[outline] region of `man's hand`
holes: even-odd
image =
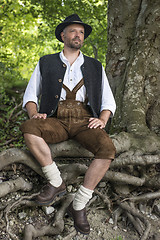
[[[90,118],[89,121],[88,127],[91,128],[98,128],[99,127],[101,129],[105,128],[105,124],[106,125],[104,120],[97,118]]]
[[[47,114],[43,114],[38,113],[34,114],[31,118],[31,119],[36,118],[41,118],[46,119],[47,118]]]
[[[100,114],[99,118],[95,118],[91,117],[89,120],[89,122],[88,127],[91,128],[98,128],[102,129],[105,128],[106,125],[110,116],[111,112],[108,110],[103,110]]]
[[[37,119],[35,118],[46,119],[47,118],[47,114],[43,113],[44,114],[38,113],[37,108],[37,107],[36,103],[32,102],[27,102],[26,104],[26,108],[30,119],[35,119],[33,118]]]

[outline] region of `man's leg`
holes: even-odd
[[[69,206],[68,209],[68,214],[74,219],[74,223],[76,230],[84,234],[89,234],[90,230],[90,226],[87,219],[86,209],[85,207],[88,202],[92,197],[93,191],[94,189],[103,177],[108,169],[110,164],[111,160],[103,159],[95,159],[91,164],[88,169],[85,175],[84,181],[83,185],[81,185],[77,192],[73,201]]]
[[[52,159],[51,152],[46,141],[53,142],[62,141],[67,138],[66,132],[65,131],[62,127],[60,123],[55,119],[51,119],[43,120],[38,119],[37,121],[33,120],[34,121],[31,120],[27,121],[22,127],[22,132],[24,132],[24,136],[26,144],[33,155],[40,164],[42,168],[42,170],[45,176],[48,181],[47,185],[43,187],[41,192],[36,198],[37,203],[41,205],[48,205],[52,204],[53,201],[56,196],[62,194],[66,192],[65,188],[65,184],[63,182],[61,177],[60,172],[55,163]],[[60,132],[57,133],[57,132],[59,128]],[[55,125],[55,128],[51,127]],[[44,137],[45,139],[41,138]],[[33,132],[33,134],[30,133]],[[29,133],[26,132],[31,132]]]
[[[84,208],[88,201],[92,198],[92,194],[94,190],[97,185],[101,180],[107,171],[111,162],[111,160],[103,159],[95,159],[90,165],[85,175],[84,182],[83,184],[78,191],[74,199],[73,204],[73,208],[76,210],[80,210]]]
[[[111,161],[110,159],[96,159],[94,160],[93,160],[88,169],[85,175],[83,186],[86,188],[91,189],[89,190],[94,190],[97,185],[101,180],[107,171],[110,165]]]
[[[33,155],[40,164],[43,167],[52,164],[53,160],[52,161],[51,153],[50,149],[48,145],[44,140],[44,139],[38,136],[32,134],[26,133],[24,135],[25,142],[27,146]]]
[[[89,129],[86,131],[84,131],[78,134],[78,135],[74,138],[90,151],[94,153],[97,158],[93,160],[88,169],[85,175],[84,182],[77,192],[73,201],[70,205],[68,209],[68,213],[73,217],[75,226],[77,230],[85,234],[89,234],[90,228],[89,224],[87,220],[86,211],[85,207],[88,202],[92,197],[92,194],[94,189],[103,177],[108,169],[110,165],[111,161],[114,157],[115,151],[115,149],[111,140],[108,136],[105,131],[96,129]]]
[[[77,193],[75,198],[73,202],[73,205],[76,210],[79,210],[85,207],[86,204],[92,196],[91,193],[92,193],[94,189],[101,180],[107,171],[110,165],[111,161],[111,159],[114,159],[115,152],[115,148],[111,140],[105,131],[106,130],[98,129],[88,129],[87,127],[87,129],[81,132],[76,135],[75,139],[79,142],[86,148],[90,151],[94,153],[95,157],[95,160],[93,160],[88,169],[85,175],[83,186],[83,191],[85,187],[85,193],[89,192],[88,193],[88,197],[87,198],[87,194],[85,200],[83,197],[82,202],[80,197],[79,190]]]
[[[56,162],[53,162],[50,149],[44,139],[35,135],[25,133],[24,136],[26,144],[33,155],[40,164],[42,168],[42,171],[48,181],[48,184],[43,187],[39,195],[36,196],[35,201],[40,205],[45,205],[47,206],[52,204],[56,196],[65,194],[66,190],[66,188],[61,176],[60,172],[55,163]]]

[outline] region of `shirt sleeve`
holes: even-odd
[[[40,71],[39,62],[38,62],[28,84],[23,97],[23,103],[22,107],[26,112],[26,107],[25,107],[27,102],[32,101],[30,102],[35,102],[37,105],[37,107],[39,107],[38,104],[40,95],[41,95],[42,79]]]
[[[114,97],[109,84],[105,71],[102,65],[102,98],[101,111],[103,110],[107,110],[111,111],[112,115],[110,116],[113,116],[115,112],[116,108],[116,105]]]

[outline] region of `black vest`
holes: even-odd
[[[52,54],[44,56],[40,58],[40,70],[42,77],[42,92],[40,104],[40,113],[47,113],[48,116],[52,116],[56,110],[60,97],[64,76],[66,69],[66,65],[62,62],[58,53]],[[85,85],[88,98],[92,112],[94,117],[98,117],[100,113],[101,104],[102,98],[102,66],[100,62],[95,59],[88,57],[84,55],[84,62],[81,67],[82,73],[84,80],[84,85]]]

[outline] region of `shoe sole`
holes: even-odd
[[[74,226],[77,232],[79,232],[84,235],[89,235],[90,231],[89,232],[85,232],[79,229],[75,224],[75,222],[74,222]],[[74,219],[72,214],[67,208],[67,213],[73,220],[74,221]]]
[[[56,198],[64,196],[66,194],[66,190],[65,190],[61,192],[56,194],[54,197],[54,199],[53,197],[50,201],[46,202],[42,202],[36,201],[37,204],[41,206],[49,206],[53,204],[56,200]]]

